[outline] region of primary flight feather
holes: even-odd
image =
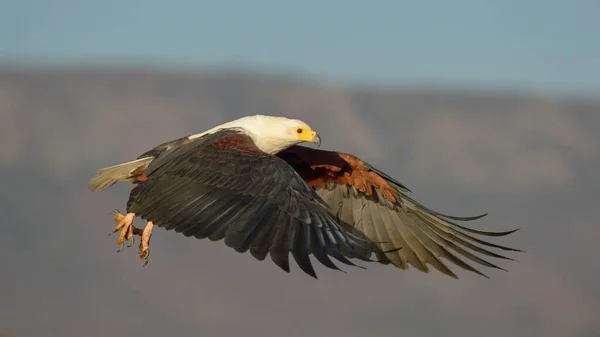
[[[91,191],[100,191],[118,182],[131,182],[134,186],[129,197],[126,214],[117,213],[115,219],[118,223],[113,232],[121,231],[117,243],[122,246],[135,235],[141,236],[140,256],[147,264],[150,239],[154,225],[200,239],[219,240],[239,252],[249,251],[256,259],[262,260],[269,256],[276,265],[289,272],[289,257],[290,253],[300,268],[309,275],[316,277],[310,256],[329,268],[338,269],[331,259],[353,266],[352,258],[369,261],[374,254],[377,262],[405,269],[410,265],[426,273],[430,266],[451,277],[459,278],[446,264],[443,259],[472,272],[486,276],[465,260],[488,267],[503,269],[475,254],[501,259],[511,259],[489,250],[493,248],[508,251],[520,251],[485,241],[474,236],[504,236],[515,231],[490,232],[464,227],[456,222],[473,220],[483,217],[455,217],[438,213],[427,208],[408,196],[409,190],[393,178],[356,157],[349,154],[299,146],[306,141],[320,145],[320,136],[301,120],[259,115],[241,118],[218,126],[204,132],[164,143],[146,152],[133,161],[101,169],[89,180],[88,187]],[[148,222],[144,229],[133,227],[133,219],[137,216]]]

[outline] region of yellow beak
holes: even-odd
[[[320,137],[316,132],[311,130],[312,131],[301,133],[303,134],[298,135],[298,139],[305,142],[310,142],[315,144],[320,147],[321,141]]]

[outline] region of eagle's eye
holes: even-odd
[[[304,128],[297,128],[296,132],[299,134],[302,134],[304,130],[302,129]]]

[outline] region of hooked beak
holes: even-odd
[[[321,140],[320,136],[316,133],[315,132],[313,138],[312,143],[313,143],[317,145],[317,147],[320,147],[321,145]]]

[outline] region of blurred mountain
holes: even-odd
[[[369,136],[373,132],[383,135],[392,135],[398,132],[409,132],[420,114],[459,113],[477,118],[493,115],[533,113],[565,113],[593,114],[599,110],[600,102],[565,100],[506,93],[392,90],[388,88],[353,89],[315,83],[279,76],[263,76],[246,73],[206,73],[165,72],[123,68],[26,69],[0,68],[0,117],[4,122],[0,124],[0,133],[3,145],[0,151],[0,164],[15,164],[30,159],[33,152],[55,173],[70,172],[81,164],[99,164],[98,158],[107,157],[122,160],[153,145],[185,134],[198,132],[228,120],[249,114],[269,114],[302,118],[325,134],[325,146],[362,153],[374,159],[373,146],[382,154],[397,151],[402,144],[382,142]],[[329,130],[337,130],[335,139],[327,139]],[[125,143],[123,135],[130,136]]]
[[[427,336],[587,336],[600,330],[597,315],[600,310],[600,266],[597,261],[600,232],[596,216],[600,161],[600,102],[507,92],[420,90],[369,87],[353,88],[287,77],[237,72],[189,73],[126,68],[17,69],[0,67],[0,209],[4,223],[0,243],[0,268],[5,271],[0,279],[0,328],[16,336],[104,336],[117,330],[127,335],[159,336],[174,333],[181,336],[195,336],[199,330],[212,336],[248,335],[307,335],[314,328],[329,336],[395,335],[400,334]],[[417,199],[445,213],[465,215],[492,212],[476,225],[489,230],[524,229],[501,242],[529,252],[515,257],[521,262],[502,264],[510,273],[493,273],[490,281],[459,271],[459,283],[435,273],[403,272],[384,266],[370,266],[367,272],[336,273],[317,267],[322,278],[313,283],[294,269],[291,275],[278,271],[269,261],[260,262],[237,254],[220,243],[199,242],[162,231],[155,231],[150,266],[141,270],[133,248],[117,254],[115,238],[106,236],[112,224],[108,211],[123,207],[129,187],[122,184],[97,195],[86,191],[86,181],[98,168],[130,160],[157,144],[249,114],[281,115],[303,119],[322,135],[323,147],[350,152],[376,165],[415,191]]]

